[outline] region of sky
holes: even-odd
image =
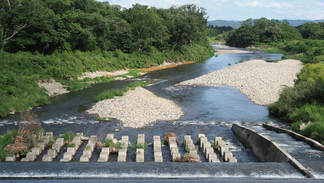
[[[111,4],[116,4],[120,5],[125,8],[130,8],[134,4],[148,5],[149,7],[164,8],[168,8],[172,6],[172,5],[179,6],[186,4],[195,4],[206,9],[208,16],[208,21],[217,20],[245,20],[249,18],[257,19],[263,17],[270,19],[291,19],[296,20],[300,19],[305,20],[311,20],[324,19],[324,0],[199,0],[195,1],[183,0],[98,0],[101,1],[107,1]]]

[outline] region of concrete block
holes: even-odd
[[[153,141],[160,141],[161,143],[161,139],[160,136],[153,136]]]
[[[237,159],[234,157],[231,158],[230,157],[228,162],[231,163],[237,163]]]
[[[21,162],[27,162],[30,161],[26,158],[23,158],[22,157]]]
[[[108,153],[109,156],[110,150],[108,147],[103,147],[101,151],[101,153],[106,152]]]
[[[56,158],[57,154],[57,151],[52,149],[49,149],[47,153],[47,155],[51,156],[52,158]]]
[[[26,156],[26,159],[29,161],[34,161],[37,157],[35,152],[28,152]]]
[[[161,146],[154,146],[153,149],[154,153],[156,151],[161,151]]]
[[[220,142],[222,139],[222,137],[215,137],[215,142],[214,140],[215,144],[216,146],[219,140]]]
[[[196,146],[193,144],[187,144],[185,148],[187,149],[185,150],[190,149],[188,150],[196,149]]]
[[[32,144],[36,144],[37,142],[37,135],[36,134],[32,134],[31,136],[31,140]]]
[[[114,134],[107,134],[106,139],[110,139],[113,140],[114,138]]]
[[[76,137],[77,136],[83,137],[83,133],[76,133]]]
[[[42,152],[42,150],[38,147],[34,147],[30,150],[33,152],[35,152],[36,156],[40,155]]]
[[[118,156],[127,156],[127,149],[119,149],[118,154]]]
[[[50,140],[52,140],[54,136],[53,133],[54,132],[47,132],[46,131],[45,136],[49,136]]]
[[[126,162],[126,155],[118,155],[117,160],[117,162]]]
[[[169,140],[169,144],[172,143],[176,143],[177,140],[176,137],[169,137],[168,140]]]
[[[98,160],[98,162],[107,162],[109,158],[108,154],[107,156],[104,156],[104,154],[100,154],[100,156]],[[105,153],[105,155],[106,155],[106,154]]]
[[[173,163],[176,159],[181,158],[181,154],[179,152],[177,153],[173,153],[172,158]]]
[[[169,147],[170,151],[172,149],[170,148],[177,147],[177,144],[175,143],[171,143],[170,145],[169,143]]]
[[[217,159],[213,159],[209,162],[215,163],[219,163],[221,161]]]
[[[121,139],[121,141],[127,141],[128,143],[129,139],[129,136],[122,136]]]
[[[162,152],[154,152],[154,157],[156,157],[161,156],[162,158]]]
[[[45,150],[46,145],[45,142],[37,142],[36,144],[37,148],[38,146],[42,151]]]
[[[76,152],[76,148],[74,147],[68,147],[67,149],[67,153],[68,152],[70,153],[74,156]]]
[[[16,159],[15,155],[11,156],[7,156],[5,159],[6,162],[12,162],[16,161]]]
[[[207,142],[209,140],[205,137],[201,137],[199,141],[199,145],[201,149],[202,147],[204,142]]]
[[[56,141],[56,143],[60,145],[61,147],[65,144],[64,139],[65,138],[57,138]]]
[[[65,159],[61,159],[60,162],[70,162],[72,160]]]
[[[83,155],[87,156],[89,158],[93,157],[92,156],[92,151],[88,150],[84,150],[83,153]]]
[[[138,134],[138,138],[137,143],[139,143],[144,144],[145,142],[145,134]]]
[[[62,146],[61,145],[61,144],[55,142],[52,146],[52,149],[54,149],[58,152],[60,152]]]
[[[184,135],[184,141],[191,140],[191,136],[189,135]]]
[[[47,154],[43,156],[42,159],[43,162],[52,162],[53,161],[53,157]]]
[[[43,139],[44,137],[44,141],[46,145],[48,144],[51,139],[50,136],[44,136]]]
[[[224,153],[229,151],[229,150],[228,146],[224,145],[221,145],[220,147],[220,151],[219,151],[222,156],[224,156]]]
[[[197,150],[189,150],[189,154],[192,156],[198,155],[198,154]]]
[[[136,162],[144,162],[144,149],[136,149]]]
[[[224,156],[224,161],[226,162],[230,161],[228,160],[233,157],[233,154],[230,152],[225,152],[223,158]]]
[[[154,156],[154,162],[163,162],[163,157],[161,156]]]
[[[212,147],[211,146],[210,142],[206,141],[208,142],[203,142],[202,147],[204,155],[205,153],[206,155],[206,148]]]
[[[63,155],[63,159],[70,161],[72,160],[73,156],[74,155],[70,152],[65,152]]]
[[[206,147],[205,152],[205,156],[207,160],[208,158],[210,153],[214,153],[214,149],[211,147]]]
[[[96,143],[97,139],[97,135],[91,135],[90,138],[91,141],[95,141]]]
[[[218,161],[216,153],[209,153],[208,156],[208,158],[207,158],[209,162],[215,162],[217,159]]]
[[[178,147],[172,147],[170,150],[171,156],[175,153],[179,153],[179,151]]]
[[[82,155],[80,158],[80,162],[89,162],[90,160],[90,158],[86,155]]]

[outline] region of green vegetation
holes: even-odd
[[[5,116],[14,111],[22,112],[31,107],[35,107],[49,103],[49,98],[44,89],[38,87],[36,81],[42,80],[44,81],[53,79],[63,84],[71,91],[79,90],[90,85],[89,83],[109,82],[114,79],[108,77],[86,78],[81,81],[77,78],[84,72],[92,72],[100,70],[111,71],[121,69],[131,69],[142,68],[159,65],[166,61],[180,62],[185,60],[200,61],[212,56],[212,49],[206,37],[207,23],[205,9],[192,4],[166,9],[149,8],[143,5],[135,4],[130,9],[125,9],[117,5],[111,5],[107,2],[101,2],[94,0],[11,0],[0,2],[0,58],[0,96],[1,100],[0,109],[0,116]],[[133,71],[129,75],[138,76],[138,72]]]
[[[60,135],[60,138],[64,138],[64,141],[68,141],[69,142],[73,140],[73,139],[76,135],[74,132],[70,131],[69,131],[65,133]]]
[[[144,152],[147,152],[147,145],[145,142],[144,144],[135,142],[134,143],[130,145],[130,149],[132,149],[131,152],[133,154],[137,153],[136,152],[136,149],[144,149]]]
[[[305,65],[295,82],[295,86],[291,88],[287,88],[283,90],[278,101],[268,107],[270,114],[278,117],[286,121],[292,122],[292,129],[304,135],[314,139],[324,144],[324,45],[324,23],[307,23],[296,28],[290,26],[288,22],[280,22],[276,20],[269,20],[262,18],[255,20],[249,19],[243,22],[241,27],[228,33],[227,44],[232,46],[245,47],[252,49],[258,49],[267,53],[280,53],[284,54],[284,59],[291,58],[301,60]],[[313,122],[304,129],[300,131],[299,127],[301,123],[308,123]]]
[[[95,100],[98,101],[104,100],[107,99],[111,99],[115,97],[116,96],[121,96],[129,90],[133,90],[137,87],[143,87],[149,84],[149,82],[142,81],[144,82],[136,82],[129,84],[122,89],[118,90],[112,90],[103,92],[95,97]]]
[[[13,154],[4,150],[7,145],[10,144],[14,143],[14,139],[16,138],[18,130],[12,130],[14,131],[9,131],[2,136],[0,136],[0,161],[4,161],[5,157],[13,155]]]

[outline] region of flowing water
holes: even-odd
[[[118,140],[124,135],[128,135],[131,143],[136,141],[137,134],[144,133],[148,148],[145,158],[145,163],[133,163],[136,157],[129,152],[126,163],[116,163],[116,156],[111,156],[108,163],[97,163],[98,152],[94,154],[90,163],[80,163],[78,161],[82,153],[80,149],[71,163],[59,163],[59,158],[63,156],[64,149],[52,163],[42,163],[40,158],[31,163],[10,163],[0,162],[0,177],[31,177],[65,179],[89,178],[98,180],[102,178],[130,179],[140,181],[136,178],[188,178],[193,181],[196,177],[205,178],[235,178],[245,177],[277,179],[282,178],[291,178],[300,179],[304,178],[290,163],[261,163],[250,150],[241,144],[230,129],[232,124],[237,123],[256,124],[269,123],[282,123],[277,119],[270,116],[266,107],[255,104],[237,90],[227,86],[217,87],[178,87],[173,85],[179,82],[201,76],[243,61],[262,58],[268,61],[274,61],[281,60],[282,54],[266,54],[259,52],[251,53],[222,55],[208,59],[202,62],[153,72],[139,78],[122,81],[116,81],[106,84],[98,84],[84,90],[53,97],[51,104],[33,110],[42,122],[42,127],[47,131],[52,131],[56,135],[70,131],[83,132],[85,136],[98,135],[103,140],[107,133],[113,133]],[[171,100],[178,104],[186,114],[177,121],[158,121],[143,128],[138,129],[126,128],[121,128],[119,120],[114,119],[108,122],[97,122],[98,116],[86,114],[85,111],[94,105],[94,97],[106,89],[121,88],[128,84],[138,80],[144,80],[153,83],[145,87],[157,95]],[[154,134],[163,138],[164,134],[174,132],[179,137],[179,145],[183,142],[183,135],[191,135],[194,142],[199,134],[203,132],[210,141],[216,136],[222,136],[239,162],[235,164],[224,163],[216,164],[206,163],[206,159],[200,154],[202,163],[172,163],[167,146],[162,148],[164,163],[153,163],[152,144]],[[315,174],[317,178],[323,178],[323,153],[303,144],[299,143],[294,150],[286,149],[294,156]],[[288,148],[297,142],[287,135],[268,131],[259,126],[250,125],[264,134],[271,134],[269,138],[281,140],[277,143]],[[17,128],[19,115],[13,115],[0,120],[0,135],[7,130]],[[180,145],[180,152],[183,156],[185,152],[184,147]]]

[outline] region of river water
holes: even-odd
[[[198,178],[239,178],[243,177],[250,178],[262,178],[274,180],[293,178],[297,180],[303,180],[303,176],[290,163],[261,163],[250,150],[241,144],[230,129],[232,124],[239,124],[244,123],[266,135],[271,139],[275,139],[282,146],[288,147],[297,143],[295,150],[288,149],[302,162],[320,179],[324,179],[323,158],[323,153],[292,139],[288,136],[268,131],[257,125],[264,123],[285,124],[274,117],[269,116],[267,107],[254,104],[237,90],[227,86],[217,87],[177,87],[173,85],[182,81],[198,77],[243,61],[262,58],[268,61],[274,61],[281,60],[282,54],[266,54],[259,52],[222,55],[210,58],[202,62],[153,72],[141,77],[124,81],[115,81],[105,84],[98,84],[84,90],[53,97],[51,104],[33,110],[40,120],[45,131],[51,131],[58,135],[67,131],[83,132],[85,136],[98,135],[103,140],[107,133],[113,133],[118,140],[124,135],[128,135],[131,143],[135,142],[138,133],[144,133],[148,148],[145,158],[145,164],[134,163],[135,156],[129,153],[126,163],[116,163],[116,156],[111,156],[108,163],[97,163],[98,153],[93,156],[90,163],[78,163],[82,151],[78,152],[71,163],[60,163],[58,158],[51,163],[42,163],[40,158],[31,163],[10,163],[0,162],[0,177],[29,177],[63,179],[91,179],[98,180],[103,179],[132,180],[140,182],[152,178],[156,179],[175,178],[194,180]],[[110,121],[101,122],[97,121],[98,116],[86,114],[85,111],[94,105],[94,97],[106,89],[121,88],[130,83],[139,80],[149,81],[153,84],[144,87],[159,96],[172,100],[180,106],[186,114],[177,121],[158,121],[143,128],[136,129],[128,128],[121,128],[118,120],[114,119]],[[164,163],[153,163],[152,144],[154,134],[163,137],[165,133],[174,133],[178,136],[179,144],[183,142],[183,135],[191,135],[194,142],[199,134],[203,133],[210,140],[217,136],[222,136],[239,163],[235,164],[224,163],[216,164],[207,163],[201,154],[202,163],[172,163],[167,147],[162,148]],[[7,130],[18,127],[19,115],[13,115],[0,120],[0,135]],[[180,154],[185,154],[184,146],[180,146]],[[305,152],[302,156],[297,156],[301,152]],[[62,153],[57,157],[63,157]]]

